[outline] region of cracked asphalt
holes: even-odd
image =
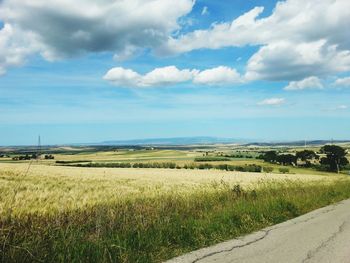
[[[197,262],[204,263],[214,262],[219,263],[237,262],[242,263],[263,263],[267,262],[272,263],[290,263],[294,262],[303,263],[310,263],[314,262],[323,263],[350,263],[350,199],[333,205],[319,209],[299,217],[240,238],[221,243],[214,246],[198,250],[170,260],[165,263],[193,263]]]

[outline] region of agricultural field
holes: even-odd
[[[237,185],[247,188],[255,188],[270,182],[330,182],[343,177],[339,176],[325,177],[307,174],[277,174],[255,173],[236,172],[213,170],[146,169],[120,168],[88,168],[57,166],[50,166],[33,163],[27,175],[28,164],[0,164],[1,174],[0,181],[2,196],[11,196],[15,188],[17,191],[16,196],[12,203],[12,215],[24,215],[31,213],[54,214],[62,210],[73,210],[100,204],[107,203],[112,200],[145,196],[157,196],[161,194],[186,194],[204,189],[213,189],[220,184],[224,184],[231,188]],[[1,211],[2,215],[11,204],[2,204]]]
[[[186,252],[245,234],[292,218],[312,210],[350,197],[350,178],[345,172],[338,174],[311,169],[288,166],[288,173],[279,173],[280,164],[266,164],[262,159],[256,159],[262,148],[252,148],[222,145],[223,146],[209,146],[161,149],[148,148],[134,149],[105,148],[101,149],[82,147],[42,149],[42,155],[52,154],[54,159],[13,160],[13,157],[29,153],[28,148],[17,152],[12,149],[3,150],[6,156],[0,159],[0,257],[2,262],[160,262]],[[137,164],[170,163],[177,165],[171,168],[108,168],[103,165],[124,163]],[[273,167],[272,171],[246,172],[216,169],[223,165],[236,167]],[[98,164],[103,167],[81,167],[77,165]],[[200,164],[210,164],[210,168],[201,169]],[[295,148],[284,148],[284,152],[294,152]],[[193,169],[185,169],[184,166],[194,164]]]

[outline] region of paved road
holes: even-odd
[[[167,263],[181,263],[194,262],[205,263],[211,262],[222,263],[232,263],[236,262],[243,263],[290,263],[288,262],[307,263],[315,262],[322,263],[350,263],[350,199],[337,204],[316,210],[312,212],[294,219],[262,230],[238,239],[232,240],[207,248],[192,252],[183,256],[167,261]]]

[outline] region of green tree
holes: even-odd
[[[292,165],[296,164],[297,160],[296,156],[291,154],[282,154],[277,156],[277,162],[283,165]]]
[[[267,153],[266,151],[262,157],[262,159],[266,162],[275,163],[277,161],[277,157],[278,155],[276,151],[267,151]]]
[[[300,160],[304,162],[305,162],[305,166],[310,166],[311,162],[310,161],[314,159],[319,159],[319,157],[314,151],[310,150],[302,150],[304,151],[297,152],[296,155],[297,161]]]
[[[349,163],[348,159],[346,157],[347,151],[343,148],[339,146],[335,145],[326,145],[321,148],[320,152],[327,155],[326,156],[326,157],[321,158],[320,163],[329,167],[329,170],[332,171],[339,173],[339,172],[342,168],[343,167]]]

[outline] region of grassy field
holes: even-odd
[[[113,169],[103,168],[82,168],[59,166],[50,166],[33,163],[26,177],[22,176],[28,168],[28,164],[0,164],[1,175],[0,180],[1,199],[0,212],[4,214],[4,201],[9,200],[15,188],[17,189],[16,198],[11,203],[13,215],[18,215],[38,212],[42,214],[58,212],[62,210],[73,210],[104,203],[114,200],[144,196],[150,197],[166,193],[184,194],[224,183],[231,187],[238,184],[244,187],[256,187],[259,183],[271,181],[300,181],[305,182],[332,181],[336,178],[343,178],[338,176],[324,178],[316,175],[296,174],[280,174],[246,173],[211,170],[146,169],[118,168]]]
[[[0,158],[0,262],[159,262],[192,250],[213,244],[275,224],[315,209],[350,197],[350,180],[348,176],[302,168],[289,166],[289,174],[278,174],[280,165],[267,163],[251,157],[258,157],[261,147],[222,146],[188,147],[176,149],[128,148],[61,147],[46,149],[47,153],[54,154],[55,160],[12,161],[13,156],[31,153],[28,149],[3,149],[7,156]],[[142,168],[90,168],[68,166],[92,162],[97,164],[130,163],[154,163],[171,162],[182,168],[186,165],[209,163],[213,165],[227,164],[239,166],[254,165],[274,167],[273,173],[258,173],[218,170]],[[292,152],[298,149],[289,147],[277,148],[281,152]],[[224,156],[241,156],[232,158]]]
[[[307,174],[280,174],[244,173],[213,170],[125,169],[81,168],[49,165],[45,162],[33,162],[27,175],[28,163],[0,163],[0,248],[1,262],[158,262],[195,249],[245,234],[269,225],[275,224],[325,205],[350,197],[350,181],[344,176],[323,176]]]
[[[221,146],[210,146],[198,148],[194,147],[188,147],[184,149],[171,149],[153,148],[147,147],[138,149],[134,148],[127,149],[114,147],[103,148],[83,147],[59,147],[46,149],[46,152],[53,153],[56,159],[52,160],[41,160],[41,164],[52,165],[61,165],[57,161],[69,162],[67,164],[96,162],[97,163],[114,163],[118,162],[123,163],[153,163],[172,162],[179,166],[189,165],[194,163],[196,158],[206,158],[217,157],[221,154],[228,155],[258,156],[261,151],[272,150],[276,150],[288,153],[293,153],[304,149],[304,147],[248,147],[232,145],[223,145]],[[209,161],[213,165],[223,164],[236,165],[248,165],[253,164],[273,167],[276,173],[281,165],[265,163],[261,159],[247,158],[228,158],[231,160],[223,161]],[[298,167],[289,166],[290,173],[305,174],[332,175],[330,173]],[[0,158],[0,163],[27,163],[30,161],[12,161],[12,157],[18,155],[17,153],[11,153],[9,158]],[[317,151],[320,147],[311,147],[307,149],[311,149]],[[347,144],[346,147],[350,148]]]

